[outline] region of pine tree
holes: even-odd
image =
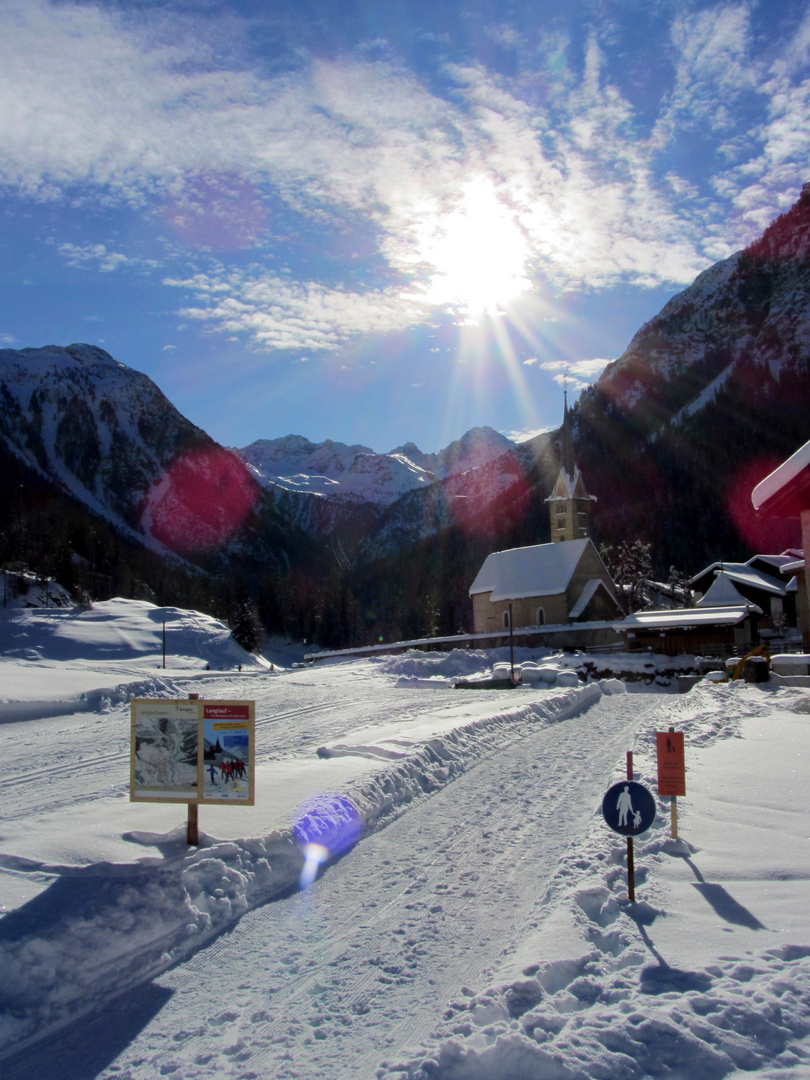
[[[248,652],[259,652],[262,640],[262,628],[255,605],[250,599],[244,599],[238,603],[234,616],[231,621],[231,634],[235,641]]]

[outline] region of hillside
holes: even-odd
[[[627,350],[582,397],[574,412],[579,462],[599,500],[594,513],[594,529],[602,537],[642,536],[652,542],[658,572],[665,572],[672,563],[689,570],[720,557],[737,558],[757,550],[776,551],[799,541],[794,526],[757,522],[750,505],[750,488],[810,437],[810,185],[805,185],[800,200],[752,245],[703,273],[636,334]]]

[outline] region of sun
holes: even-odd
[[[419,239],[420,262],[428,268],[428,283],[425,298],[429,304],[453,307],[475,321],[484,315],[496,316],[515,298],[533,287],[526,273],[529,256],[528,245],[512,211],[503,203],[488,178],[480,177],[467,183],[455,208],[426,226]]]

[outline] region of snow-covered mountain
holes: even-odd
[[[712,402],[729,381],[751,366],[766,369],[771,379],[778,382],[786,374],[804,371],[810,359],[810,182],[795,205],[768,227],[762,236],[748,247],[704,271],[688,288],[670,300],[658,314],[637,332],[624,354],[603,372],[598,387],[614,406],[633,413],[651,433],[664,423],[680,423]]]
[[[292,435],[273,440],[259,440],[236,452],[263,486],[285,491],[346,500],[353,502],[369,502],[377,506],[387,506],[407,492],[435,482],[434,474],[414,463],[402,452],[379,454],[367,447],[356,445],[350,446],[329,440],[315,445],[302,436]]]
[[[368,555],[387,553],[395,548],[436,534],[440,529],[475,510],[479,514],[523,476],[524,469],[516,464],[516,444],[490,427],[476,427],[437,453],[423,453],[412,442],[383,454],[361,445],[348,445],[330,440],[315,444],[296,434],[273,440],[259,440],[236,452],[257,480],[276,495],[278,505],[290,519],[311,536],[322,539],[338,532],[353,550],[363,549]],[[469,510],[460,500],[470,498]]]
[[[105,351],[90,345],[74,345],[0,351],[0,438],[8,450],[37,473],[67,491],[95,513],[112,522],[123,533],[161,551],[195,555],[219,549],[238,538],[250,521],[263,514],[263,492],[241,460],[183,417],[147,376],[115,360]]]
[[[236,452],[263,485],[289,492],[305,493],[357,503],[368,503],[381,508],[390,506],[405,494],[421,489],[441,480],[477,469],[514,450],[515,444],[488,426],[473,429],[438,453],[424,454],[412,442],[386,453],[378,453],[362,445],[348,445],[330,440],[314,444],[302,436],[292,435],[272,440],[259,440]]]

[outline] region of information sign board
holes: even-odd
[[[254,805],[255,749],[255,703],[251,701],[214,701],[155,699],[133,699],[131,703],[131,731],[130,800],[140,802],[171,802]]]
[[[685,774],[684,733],[671,731],[673,732],[656,732],[658,779],[658,794],[664,796],[686,796]]]

